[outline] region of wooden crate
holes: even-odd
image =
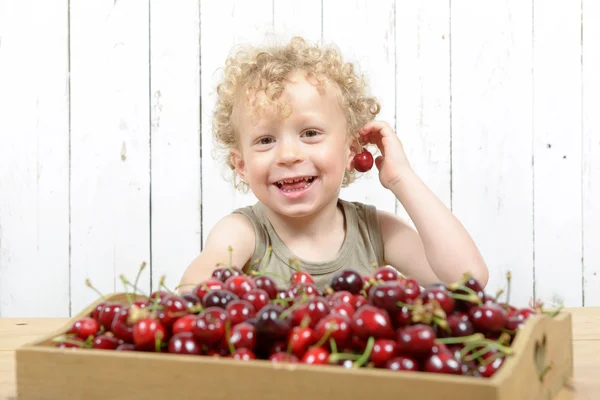
[[[51,400],[82,399],[88,400],[175,399],[247,399],[322,400],[373,398],[395,400],[399,398],[482,400],[553,399],[573,373],[573,355],[571,314],[563,311],[553,318],[543,315],[534,316],[527,321],[513,342],[514,354],[508,358],[495,375],[490,379],[462,376],[454,376],[421,372],[399,372],[376,369],[348,369],[336,366],[319,366],[295,364],[274,364],[264,360],[245,361],[199,356],[176,355],[163,353],[121,352],[84,349],[61,349],[53,347],[52,338],[66,332],[76,319],[90,314],[101,299],[70,320],[62,329],[16,350],[16,377],[18,400],[46,399]],[[120,293],[109,296],[108,301],[125,301],[125,294]],[[550,363],[551,367],[541,379],[540,374]]]

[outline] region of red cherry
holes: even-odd
[[[245,300],[234,300],[226,305],[226,310],[229,314],[231,321],[231,325],[236,325],[247,320],[256,316],[256,312],[254,307],[249,301]]]
[[[106,302],[103,307],[98,316],[98,321],[105,331],[109,331],[111,329],[112,323],[116,314],[120,312],[121,308],[123,308],[123,304],[112,302]]]
[[[233,276],[229,278],[225,281],[224,288],[229,291],[240,297],[247,293],[256,288],[256,284],[250,276],[242,275],[240,276]]]
[[[246,322],[242,322],[234,326],[230,332],[229,338],[229,342],[235,349],[246,348],[250,350],[254,350],[256,343],[256,330],[254,326]],[[224,339],[222,342],[222,348],[228,350],[227,343]]]
[[[226,282],[230,277],[235,276],[239,276],[244,275],[243,271],[237,267],[219,267],[214,269],[212,273],[211,277],[222,282]]]
[[[462,372],[462,364],[458,360],[454,358],[453,354],[449,352],[440,352],[436,354],[431,354],[425,361],[423,371],[429,372],[460,375]]]
[[[111,331],[117,338],[129,343],[133,342],[133,334],[134,324],[129,323],[128,319],[131,306],[126,306],[119,311],[115,316],[111,326]]]
[[[181,332],[172,336],[168,344],[168,352],[176,354],[182,354],[199,355],[203,353],[200,346],[195,339],[193,334],[190,332]]]
[[[487,303],[483,305],[472,307],[469,311],[469,317],[476,329],[485,333],[491,333],[500,332],[505,327],[507,318],[505,310],[500,306],[494,303]]]
[[[321,319],[329,314],[331,309],[324,297],[311,297],[307,304],[307,314],[310,319],[309,326],[314,329],[318,323]]]
[[[354,295],[353,296],[353,301],[350,303],[354,305],[354,309],[358,309],[359,308],[363,305],[368,303],[368,301],[366,297],[361,294],[356,294]]]
[[[455,300],[451,297],[451,293],[443,287],[439,286],[430,286],[421,293],[419,297],[423,299],[424,305],[433,301],[437,301],[446,314],[446,315],[450,315],[454,311],[455,307]]]
[[[306,283],[311,284],[315,284],[315,282],[312,276],[308,273],[304,271],[294,271],[290,279],[290,284],[292,285]]]
[[[354,313],[351,321],[353,333],[360,339],[365,340],[372,336],[376,338],[394,338],[394,330],[389,315],[386,311],[368,304],[365,304]]]
[[[376,365],[380,365],[386,363],[392,358],[396,355],[396,348],[397,346],[396,341],[388,339],[380,339],[375,339],[370,358],[370,359]]]
[[[414,300],[420,295],[421,291],[421,289],[417,281],[413,279],[408,279],[402,278],[401,277],[400,282],[404,287],[405,292],[407,299]]]
[[[160,322],[154,319],[147,318],[139,321],[134,325],[133,336],[133,341],[137,349],[142,350],[148,350],[150,351],[155,349],[157,340],[163,342],[166,338],[166,329]]]
[[[473,325],[469,319],[457,314],[452,314],[447,317],[447,321],[450,332],[440,328],[438,331],[438,337],[457,337],[468,336],[474,333]]]
[[[257,311],[261,309],[269,303],[270,298],[268,294],[264,289],[257,288],[245,293],[241,298],[250,302],[254,307]]]
[[[503,363],[504,359],[504,357],[499,357],[501,358],[497,358],[490,363],[486,365],[479,365],[477,368],[477,372],[483,377],[488,378],[492,376],[493,376]]]
[[[92,348],[96,349],[109,350],[114,350],[120,345],[119,339],[109,334],[103,334],[98,336],[94,338],[92,344]]]
[[[235,351],[235,352],[232,356],[233,359],[238,360],[246,361],[251,360],[255,360],[256,358],[255,354],[250,350],[245,348],[240,348]]]
[[[176,334],[184,332],[193,332],[193,329],[198,316],[193,314],[189,314],[179,318],[174,322],[172,326],[172,330],[173,334]]]
[[[307,350],[304,354],[301,360],[302,363],[309,364],[326,365],[330,363],[328,361],[329,357],[329,352],[322,347],[314,347]]]
[[[195,322],[195,326],[193,328],[193,334],[200,344],[204,344],[211,345],[220,341],[225,333],[225,324],[229,319],[229,315],[225,310],[218,307],[208,307],[198,317]]]
[[[298,363],[299,361],[298,357],[297,357],[293,354],[289,354],[285,352],[284,353],[283,351],[272,354],[269,358],[270,361],[276,363],[282,362],[293,363]]]
[[[341,302],[336,305],[332,307],[330,313],[333,314],[339,314],[347,316],[348,318],[352,318],[354,314],[355,311],[353,307],[348,303],[341,303]]]
[[[365,148],[363,148],[362,152],[355,155],[353,159],[354,168],[360,172],[364,172],[369,171],[372,167],[374,162],[372,154]]]
[[[307,295],[308,297],[313,296],[320,296],[321,294],[317,289],[315,284],[307,283],[302,283],[298,284],[294,284],[289,288],[290,297],[296,297],[300,295]]]
[[[180,317],[188,314],[187,302],[179,296],[172,295],[168,295],[163,299],[161,304],[163,308],[158,312],[158,318],[162,325],[168,328],[172,327],[173,323]]]
[[[328,334],[326,345],[327,348],[329,344],[329,339],[333,339],[338,348],[342,348],[351,341],[351,320],[347,316],[339,314],[329,314],[320,320],[314,329],[315,335],[315,339],[319,340],[323,337]]]
[[[389,313],[393,313],[399,311],[402,307],[398,305],[399,302],[406,303],[406,295],[403,286],[397,281],[386,281],[373,287],[369,290],[368,299],[369,303],[374,306],[385,310]]]
[[[400,275],[396,269],[386,266],[378,268],[374,273],[373,276],[375,280],[380,281],[395,281],[399,279]]]
[[[228,290],[223,289],[221,290],[213,290],[207,293],[204,297],[202,301],[202,305],[206,308],[215,307],[219,307],[225,309],[228,304],[233,301],[239,299],[239,296]]]
[[[270,277],[265,275],[260,275],[262,276],[257,276],[253,278],[256,286],[256,288],[262,289],[268,294],[270,299],[275,299],[277,294],[278,289],[276,283]]]
[[[222,290],[224,287],[222,282],[216,279],[212,278],[202,282],[197,285],[192,292],[201,302],[207,293],[214,290]]]
[[[430,326],[423,324],[417,324],[401,328],[397,332],[397,349],[399,354],[404,354],[419,357],[428,355],[431,351],[434,345],[434,341],[436,337],[434,331]]]
[[[99,315],[103,308],[104,308],[105,302],[102,302],[98,304],[92,312],[91,317],[94,319],[99,320]]]
[[[386,363],[386,368],[390,370],[397,371],[419,371],[420,369],[419,362],[415,359],[410,357],[404,356],[399,356],[391,359]]]
[[[288,340],[290,351],[297,356],[300,357],[305,353],[309,346],[313,345],[316,341],[314,332],[311,328],[307,327],[303,327],[295,326],[290,332]]]
[[[96,319],[89,317],[83,317],[74,322],[73,326],[66,332],[70,334],[75,334],[82,339],[86,339],[90,336],[95,336],[100,329],[100,325]]]
[[[122,343],[114,350],[117,351],[136,351],[135,345],[132,343]]]

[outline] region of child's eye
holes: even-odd
[[[258,144],[265,145],[273,143],[273,138],[271,137],[261,137],[257,142]]]
[[[305,131],[304,131],[302,135],[306,137],[312,138],[317,136],[321,133],[317,131],[312,129],[310,129]]]

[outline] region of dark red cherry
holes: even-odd
[[[202,350],[200,346],[191,332],[181,332],[172,336],[168,344],[168,353],[181,354],[198,355],[202,354]]]
[[[224,284],[224,289],[229,291],[236,295],[236,296],[241,297],[245,294],[256,288],[256,284],[254,280],[249,276],[244,275],[240,276],[233,276],[227,279]]]
[[[345,270],[335,274],[332,278],[330,284],[331,289],[335,291],[347,291],[353,294],[357,294],[362,290],[364,286],[364,282],[362,276],[357,272],[353,270]]]
[[[254,307],[250,302],[246,300],[239,300],[234,300],[228,303],[225,309],[228,313],[230,317],[232,325],[236,325],[247,320],[256,316],[256,311]]]
[[[258,311],[268,304],[269,304],[270,297],[266,291],[262,289],[256,288],[244,294],[241,298],[250,302],[254,307],[254,309]]]
[[[372,287],[369,291],[368,300],[371,305],[385,310],[389,313],[394,313],[402,309],[402,307],[398,305],[399,302],[404,303],[406,302],[406,295],[403,287],[398,280],[394,281],[387,281]]]
[[[405,356],[398,356],[390,359],[386,364],[386,368],[390,370],[397,371],[420,371],[420,366],[418,360],[414,358]]]
[[[222,282],[226,282],[230,277],[235,276],[239,276],[244,275],[243,271],[239,268],[234,266],[235,267],[219,267],[214,269],[211,277]]]
[[[120,343],[119,339],[109,333],[108,333],[97,336],[93,339],[92,346],[95,349],[110,350],[114,350],[118,347]]]
[[[424,305],[433,301],[437,301],[446,314],[446,315],[450,315],[454,311],[455,307],[455,300],[451,297],[451,293],[444,287],[436,286],[426,288],[422,293],[418,296],[423,299]]]
[[[376,365],[381,365],[387,363],[391,359],[396,356],[396,349],[397,345],[396,341],[389,339],[380,339],[375,340],[370,356],[370,360]]]
[[[400,275],[396,269],[386,266],[378,268],[375,272],[374,271],[373,277],[375,280],[380,281],[397,281],[400,277]]]
[[[500,306],[494,303],[487,303],[483,305],[472,307],[469,311],[469,316],[471,321],[476,329],[485,333],[492,333],[499,332],[506,326],[506,311]]]
[[[301,359],[301,363],[310,364],[325,365],[329,364],[329,352],[322,347],[312,347],[306,351]]]
[[[224,287],[222,282],[216,279],[212,278],[202,282],[197,285],[194,289],[192,293],[198,298],[202,301],[207,293],[216,290],[222,290]]]
[[[268,294],[270,299],[275,299],[277,295],[278,289],[276,284],[273,279],[265,275],[253,277],[255,282],[256,288],[262,289]]]
[[[292,326],[290,314],[281,316],[284,310],[280,305],[270,304],[261,309],[256,316],[256,329],[259,335],[262,335],[271,338],[272,340],[283,339],[287,337]]]
[[[374,161],[372,154],[365,148],[363,148],[362,152],[355,155],[353,159],[353,164],[355,169],[360,172],[367,172],[372,168]]]
[[[214,290],[210,292],[205,295],[202,301],[204,308],[215,307],[219,307],[225,309],[228,303],[234,300],[238,300],[240,298],[235,294],[228,290],[223,289],[221,290]]]
[[[423,371],[428,372],[449,374],[462,375],[462,363],[455,359],[452,353],[448,352],[438,352],[440,353],[432,354],[426,358],[424,362]]]

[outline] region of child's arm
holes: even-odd
[[[417,232],[398,217],[390,213],[379,212],[383,237],[386,262],[418,280],[423,285],[437,281],[452,282],[459,281],[465,272],[471,272],[484,288],[488,280],[488,269],[476,245],[464,227],[452,213],[419,178],[409,165],[400,140],[389,125],[377,120],[366,125],[360,132],[364,141],[377,144],[382,153],[376,160],[380,180],[383,186],[391,190],[404,207],[416,227]]]
[[[192,261],[182,276],[180,283],[179,293],[191,291],[196,284],[210,278],[218,263],[228,264],[230,255],[227,247],[232,246],[232,265],[241,269],[251,257],[254,251],[255,241],[255,236],[253,228],[249,220],[244,216],[240,214],[230,214],[221,219],[212,229],[208,235],[203,249],[200,255]]]

